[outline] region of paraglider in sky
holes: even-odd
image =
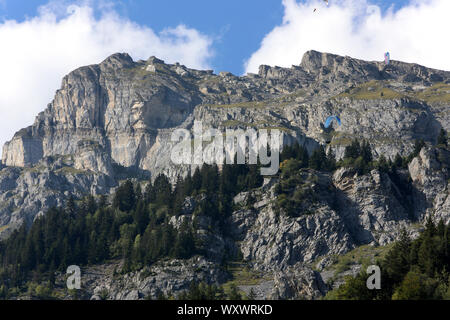
[[[384,54],[385,60],[385,64],[388,65],[390,61],[390,56],[389,52],[387,52]]]
[[[322,0],[326,3],[327,7],[329,4],[328,0]],[[317,8],[314,8],[313,12],[316,12]]]
[[[333,121],[337,123],[340,127],[341,123],[341,121],[339,117],[334,115],[328,117],[323,125],[321,125],[322,129],[322,131],[321,135],[324,140],[327,144],[331,142],[333,136],[333,132],[334,130],[332,126],[331,125]]]
[[[337,116],[329,116],[326,120],[324,126],[324,128],[329,128],[329,125],[330,127],[332,121],[334,120],[338,123],[339,127],[341,125],[341,121],[339,117]]]

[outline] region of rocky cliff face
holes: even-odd
[[[434,144],[440,129],[450,130],[450,72],[431,69],[419,65],[393,61],[387,66],[380,62],[370,62],[314,51],[305,53],[300,64],[289,68],[261,66],[258,73],[239,77],[226,72],[217,75],[209,71],[194,70],[178,64],[170,65],[154,57],[147,60],[134,62],[127,54],[114,54],[99,64],[79,68],[65,77],[52,102],[37,116],[34,125],[17,132],[3,148],[0,176],[0,237],[6,235],[23,223],[30,223],[48,208],[59,204],[71,195],[108,194],[124,178],[147,179],[163,172],[173,180],[187,172],[188,167],[173,164],[170,159],[172,144],[170,137],[175,128],[184,128],[192,131],[194,120],[202,121],[203,125],[222,130],[229,128],[256,128],[281,129],[284,144],[297,140],[310,151],[324,143],[339,159],[352,138],[366,138],[371,145],[375,158],[381,155],[393,159],[396,154],[405,155],[410,154],[415,138]],[[362,244],[382,245],[394,241],[401,226],[410,228],[412,220],[420,221],[429,214],[450,222],[449,175],[449,154],[447,150],[425,147],[395,182],[387,175],[376,170],[362,176],[348,169],[340,169],[332,175],[311,171],[306,173],[305,180],[313,177],[320,191],[319,201],[309,209],[313,214],[292,218],[277,214],[272,207],[274,180],[252,193],[259,200],[251,207],[244,205],[247,194],[239,194],[234,202],[242,208],[234,212],[230,221],[233,232],[233,239],[218,239],[205,230],[205,236],[211,244],[209,249],[212,256],[233,242],[254,269],[273,274],[272,279],[259,289],[264,297],[318,297],[324,290],[320,274],[305,267],[320,258],[343,253]],[[127,298],[127,283],[118,289],[102,279],[111,292],[111,297]],[[329,115],[339,115],[343,124],[325,131],[323,123]],[[406,197],[401,191],[401,179],[408,179],[410,174],[414,188]],[[192,219],[189,212],[195,204],[195,199],[187,199],[187,212],[178,219]],[[156,289],[149,287],[137,295],[156,295]],[[300,288],[292,281],[300,277],[309,289]],[[206,280],[219,283],[220,276],[218,272]],[[126,283],[135,281],[131,274]],[[175,227],[182,222],[174,220]],[[176,286],[184,288],[185,282]]]
[[[424,147],[421,153],[410,165],[411,174],[413,181],[418,178],[414,171],[428,170],[427,179],[437,179],[434,183],[434,193],[429,189],[429,201],[422,186],[415,189],[412,198],[402,188],[402,180],[392,181],[388,174],[373,169],[369,174],[359,175],[353,169],[340,168],[331,176],[309,170],[309,177],[304,178],[306,184],[311,183],[319,200],[313,204],[302,209],[303,214],[297,218],[288,216],[277,211],[274,207],[274,186],[268,186],[237,195],[234,202],[243,207],[233,213],[230,223],[234,232],[234,237],[242,251],[244,260],[251,262],[253,268],[266,271],[287,270],[298,263],[314,263],[318,258],[342,254],[361,245],[382,246],[396,240],[402,228],[406,228],[413,237],[417,235],[417,226],[413,223],[423,221],[428,214],[437,220],[442,219],[447,223],[450,216],[448,205],[449,190],[447,185],[449,176],[449,165],[436,160],[433,170],[426,165],[434,160],[430,156],[435,151]],[[250,207],[245,205],[250,192],[252,197],[260,200]],[[423,158],[422,163],[415,168],[415,163]],[[323,187],[314,186],[314,183]],[[409,173],[403,172],[405,176]]]
[[[345,276],[358,274],[362,264],[356,261],[343,270],[335,267],[336,257],[346,254],[354,255],[362,248],[367,251],[382,252],[384,246],[396,240],[403,227],[414,238],[421,229],[421,223],[428,216],[449,222],[450,212],[448,205],[449,192],[447,182],[450,175],[448,159],[441,156],[445,149],[424,147],[418,156],[413,159],[408,169],[398,173],[398,177],[393,180],[390,175],[377,170],[361,175],[350,169],[341,168],[332,175],[304,168],[302,178],[316,192],[317,201],[304,206],[299,217],[290,217],[275,208],[277,178],[267,178],[262,187],[238,194],[234,199],[235,210],[229,219],[229,234],[224,238],[215,229],[215,221],[195,216],[196,208],[204,196],[186,198],[179,216],[173,216],[170,222],[176,230],[185,222],[197,225],[197,231],[205,244],[205,257],[195,257],[186,261],[174,260],[163,261],[140,271],[126,274],[116,273],[120,268],[120,262],[114,262],[106,265],[89,267],[83,270],[83,292],[86,299],[132,299],[157,298],[159,294],[175,297],[188,288],[191,281],[201,281],[212,284],[222,284],[230,280],[230,276],[220,264],[226,247],[233,247],[242,253],[242,263],[245,267],[246,277],[251,276],[252,282],[237,282],[239,290],[247,294],[252,290],[258,299],[318,299],[332,288],[341,285]],[[415,190],[406,193],[402,188],[402,177],[411,176]],[[254,199],[253,204],[249,204],[248,198]],[[425,187],[433,181],[433,187]],[[411,193],[414,197],[406,198]]]
[[[112,178],[104,173],[98,172],[79,170],[74,168],[75,160],[69,157],[52,160],[39,162],[37,166],[30,168],[7,167],[0,171],[0,238],[4,238],[24,223],[30,225],[34,220],[38,216],[45,213],[49,208],[62,205],[70,196],[78,198],[90,193],[94,195],[107,194],[117,184]]]
[[[209,71],[192,70],[178,64],[168,65],[153,57],[146,61],[135,62],[126,54],[114,54],[100,64],[79,68],[66,76],[54,99],[36,119],[34,125],[16,133],[13,139],[4,145],[2,163],[7,166],[30,167],[49,156],[78,154],[87,143],[100,145],[113,162],[126,167],[136,167],[154,173],[165,169],[155,166],[155,157],[161,148],[168,149],[166,130],[181,127],[191,128],[194,119],[218,128],[234,126],[283,127],[287,133],[300,139],[321,141],[321,124],[329,114],[340,114],[344,125],[336,129],[333,145],[340,146],[344,137],[355,136],[370,138],[378,153],[407,152],[414,137],[434,141],[440,127],[448,128],[447,95],[450,73],[395,61],[388,66],[375,62],[369,62],[312,51],[304,56],[300,65],[287,68],[261,66],[259,74],[237,77],[229,73],[213,74]],[[431,89],[442,95],[442,100],[428,97]],[[90,161],[91,169],[97,169],[96,164]]]
[[[73,157],[75,161],[68,166],[74,169],[108,176],[114,181],[119,167],[140,176],[155,175],[163,172],[174,180],[176,176],[187,172],[187,166],[175,166],[170,160],[170,152],[173,144],[169,139],[174,128],[192,129],[194,120],[203,121],[204,125],[223,130],[227,128],[277,128],[282,130],[285,144],[297,140],[311,151],[320,143],[328,142],[338,158],[342,157],[345,145],[354,137],[369,139],[376,156],[383,154],[391,159],[398,153],[405,155],[411,151],[413,140],[420,138],[433,143],[440,128],[450,129],[449,103],[450,73],[396,61],[387,66],[380,62],[370,62],[313,51],[305,53],[300,65],[289,68],[261,66],[259,73],[240,77],[222,71],[218,76],[209,71],[192,70],[178,64],[169,65],[154,57],[147,60],[135,62],[126,54],[114,54],[99,64],[79,68],[65,77],[53,100],[43,112],[39,114],[32,126],[21,130],[3,147],[2,164],[9,167],[32,168],[38,174],[54,157]],[[343,124],[325,133],[321,125],[328,115],[339,114]],[[6,225],[17,212],[12,205],[0,212],[2,224]],[[27,210],[26,220],[32,220],[40,210]],[[109,187],[90,185],[83,190],[101,189],[108,193]],[[1,189],[2,197],[9,189]],[[3,198],[2,207],[7,206]]]
[[[439,149],[423,148],[418,157],[414,158],[409,167],[410,176],[416,189],[414,196],[416,200],[416,212],[423,213],[436,219],[442,219],[446,224],[450,223],[450,177],[449,173],[450,163],[450,151],[443,149]]]

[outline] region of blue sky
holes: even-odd
[[[400,0],[394,1],[372,0],[329,0],[328,7],[323,0],[122,0],[0,0],[0,147],[22,128],[32,124],[36,116],[51,102],[63,76],[81,66],[98,63],[115,52],[127,52],[136,60],[148,58],[153,55],[170,63],[178,62],[192,68],[211,69],[215,72],[228,71],[240,75],[250,72],[256,73],[261,64],[289,67],[300,64],[303,54],[310,49],[375,61],[384,61],[384,52],[389,51],[391,59],[415,63],[439,69],[450,70],[450,44],[448,40],[450,0]]]
[[[158,32],[168,27],[175,27],[180,24],[193,28],[209,36],[213,39],[214,56],[211,62],[212,67],[217,72],[226,70],[241,75],[244,71],[244,63],[259,47],[261,41],[267,33],[282,22],[284,10],[281,0],[229,0],[225,1],[207,0],[123,0],[115,2],[115,10],[121,15],[141,25],[145,25]],[[38,7],[47,3],[47,0],[3,0],[3,6],[0,6],[0,16],[6,19],[13,19],[20,21],[38,14]],[[379,5],[384,11],[393,6],[396,10],[409,2],[405,0],[389,1],[378,0],[370,2]]]

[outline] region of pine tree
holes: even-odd
[[[183,188],[185,196],[189,196],[192,194],[193,188],[193,183],[190,171],[186,177],[183,182]]]
[[[139,201],[136,207],[136,209],[134,213],[134,222],[136,225],[137,231],[139,234],[143,234],[149,222],[149,214],[147,211],[145,203],[143,200]]]
[[[154,182],[153,186],[153,190],[155,194],[155,202],[160,205],[166,205],[170,207],[172,204],[172,187],[168,178],[163,174],[159,174],[161,175],[158,175]]]
[[[411,157],[413,158],[417,156],[425,145],[425,142],[421,139],[419,140],[415,140],[414,146],[414,150]]]
[[[361,147],[360,152],[361,155],[366,165],[370,163],[372,160],[372,154],[371,149],[369,143],[365,140],[364,140]]]
[[[447,133],[445,129],[441,128],[439,135],[437,139],[437,143],[438,145],[442,145],[447,146]]]
[[[426,221],[425,226],[424,237],[427,237],[432,238],[436,233],[436,227],[431,216],[428,216]]]
[[[122,211],[128,212],[134,208],[136,199],[133,185],[131,181],[129,180],[128,180],[120,186],[116,192],[114,198],[113,202],[113,206],[120,209]]]
[[[191,257],[195,252],[195,242],[194,237],[190,228],[186,222],[181,226],[175,245],[174,250],[174,256],[177,258],[186,259]]]
[[[192,187],[193,191],[200,191],[200,190],[202,186],[202,177],[200,171],[201,170],[197,167],[194,172],[194,174],[192,177]]]
[[[393,163],[396,168],[401,168],[403,165],[403,160],[399,153],[397,153],[394,159],[394,163]]]
[[[391,278],[401,278],[409,270],[410,262],[410,254],[411,240],[404,229],[401,232],[399,241],[395,243],[393,248],[388,254],[388,258],[386,259],[388,263],[385,267],[387,272]]]
[[[257,165],[249,165],[248,167],[248,171],[246,179],[246,189],[251,189],[259,187],[262,185],[264,179],[262,175],[261,176],[260,171]]]
[[[319,147],[315,149],[309,160],[309,165],[312,169],[319,170],[323,169],[326,167],[327,159],[324,148],[321,144]]]
[[[302,146],[300,146],[298,150],[297,156],[296,158],[300,161],[302,169],[308,167],[309,161],[309,156],[307,150]]]
[[[282,161],[287,160],[292,158],[296,158],[296,153],[294,150],[298,144],[299,143],[295,142],[294,145],[284,145],[282,151],[280,155],[280,161]]]
[[[135,189],[135,196],[136,200],[141,200],[143,197],[141,185],[142,184],[138,183]]]
[[[218,168],[216,164],[212,165],[204,164],[202,167],[201,172],[201,176],[202,182],[201,189],[206,191],[208,193],[217,193],[219,189],[219,175]]]
[[[147,203],[151,203],[155,202],[156,196],[154,190],[152,181],[150,180],[147,184],[144,193],[144,198],[146,202]]]
[[[437,249],[436,244],[434,240],[434,236],[436,235],[436,227],[432,220],[429,216],[425,225],[425,230],[422,235],[422,240],[418,252],[418,264],[421,270],[429,276],[432,277],[436,269],[437,257]]]
[[[257,296],[252,287],[248,295],[248,300],[256,300]]]
[[[389,165],[387,161],[385,156],[382,154],[378,160],[377,165],[378,170],[380,170],[382,172],[388,172],[389,170]]]
[[[326,159],[326,163],[325,170],[331,172],[333,172],[336,168],[336,161],[335,156],[332,150],[330,149],[327,155]]]
[[[74,198],[72,195],[70,195],[66,203],[66,210],[65,210],[68,215],[69,213],[69,216],[74,216],[76,211],[76,206]]]
[[[233,283],[230,287],[230,290],[228,294],[228,299],[231,300],[242,300],[242,297],[240,293],[238,292],[237,288]]]
[[[220,180],[220,191],[223,195],[230,196],[234,195],[234,192],[236,192],[236,179],[237,177],[233,170],[234,166],[235,165],[224,165],[222,169]]]
[[[345,148],[344,157],[345,158],[356,159],[360,156],[361,152],[360,144],[359,143],[356,139],[352,141],[351,145],[350,145]]]
[[[409,272],[404,278],[400,285],[396,289],[392,297],[393,300],[421,300],[430,299],[432,294],[434,290],[430,286],[430,279],[424,275],[414,270]]]
[[[99,208],[106,207],[107,205],[107,197],[104,195],[100,195],[97,207]]]

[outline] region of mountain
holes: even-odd
[[[29,225],[51,207],[62,206],[71,197],[79,199],[87,195],[110,195],[127,178],[141,184],[163,173],[174,183],[189,173],[189,166],[172,164],[170,157],[172,147],[171,134],[177,127],[193,131],[194,120],[223,131],[227,128],[280,129],[284,146],[298,142],[310,155],[322,145],[338,160],[343,159],[348,146],[355,140],[368,142],[373,160],[407,158],[394,174],[373,165],[366,171],[343,165],[334,170],[328,171],[313,168],[289,171],[289,175],[299,176],[295,186],[317,195],[314,200],[294,209],[308,214],[280,215],[273,205],[280,197],[277,187],[284,176],[267,177],[262,187],[244,191],[234,197],[234,210],[228,221],[232,231],[232,238],[212,237],[210,251],[219,250],[229,242],[235,243],[253,270],[264,273],[262,284],[254,288],[273,298],[318,297],[327,291],[320,272],[333,263],[332,256],[344,254],[362,245],[383,246],[395,240],[403,226],[414,236],[427,216],[450,223],[449,172],[449,147],[436,146],[439,134],[450,130],[450,73],[400,61],[371,62],[325,53],[310,51],[305,53],[299,65],[288,68],[260,66],[259,73],[237,76],[230,73],[194,70],[179,64],[167,64],[156,58],[134,62],[128,54],[114,54],[99,64],[79,68],[65,77],[52,102],[37,116],[33,125],[17,132],[3,148],[0,176],[0,237],[6,238],[23,224]],[[108,288],[115,291],[114,297],[125,298],[129,287],[136,286],[138,275],[131,275],[122,289],[109,282]],[[329,115],[339,115],[343,124],[326,131],[323,124]],[[193,222],[196,198],[190,212],[173,218],[172,225],[180,225],[179,219]],[[99,291],[99,282],[111,281],[110,274],[93,281],[92,294]],[[156,295],[156,291],[147,286],[133,296]],[[207,282],[223,282],[224,276],[216,270]],[[299,292],[295,281],[304,282],[308,292]],[[207,257],[200,264],[204,265],[217,263]],[[415,148],[419,140],[424,142],[419,149]],[[164,277],[150,281],[169,281]]]

